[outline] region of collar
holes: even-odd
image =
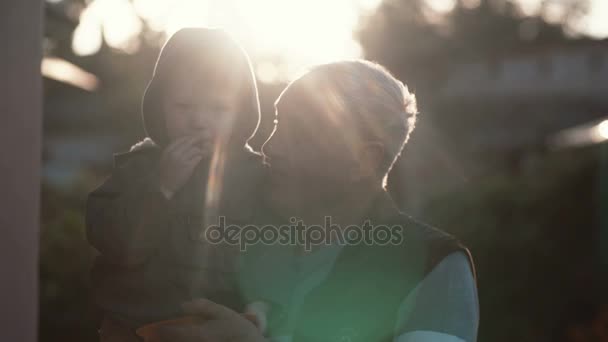
[[[372,224],[379,224],[394,221],[398,217],[403,215],[396,205],[393,200],[390,196],[386,191],[382,189],[371,195],[373,199],[369,208],[367,212],[367,217],[363,217],[363,221],[370,220]]]

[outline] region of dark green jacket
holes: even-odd
[[[374,224],[400,225],[404,227],[405,232],[403,244],[386,246],[374,245],[347,246],[339,256],[328,279],[305,298],[303,308],[298,318],[298,324],[293,338],[295,342],[347,341],[351,342],[392,341],[399,307],[407,296],[444,257],[453,252],[461,250],[470,256],[469,251],[450,235],[416,221],[405,215],[397,215],[393,217],[378,221]]]
[[[387,194],[380,194],[367,215],[372,226],[399,226],[403,228],[402,243],[382,245],[377,244],[367,245],[363,243],[345,246],[338,256],[328,277],[318,286],[303,298],[303,306],[297,310],[297,317],[291,317],[289,326],[284,325],[286,317],[282,314],[283,310],[275,310],[269,318],[269,333],[274,336],[293,335],[293,342],[312,342],[333,341],[366,342],[393,341],[398,315],[398,310],[410,292],[449,254],[460,251],[467,255],[474,275],[473,261],[468,250],[453,236],[418,221],[398,211]],[[275,285],[282,283],[274,278],[269,281]],[[410,322],[416,322],[416,319],[406,318]],[[417,326],[412,328],[421,329],[425,326]],[[433,332],[434,327],[427,327]]]
[[[169,201],[159,191],[157,172],[160,150],[157,146],[147,146],[135,151],[116,155],[114,172],[104,183],[90,194],[87,201],[86,220],[88,241],[100,252],[92,271],[92,285],[96,303],[109,316],[134,327],[150,322],[170,318],[180,314],[180,303],[198,297],[208,298],[240,311],[243,305],[234,281],[238,246],[210,245],[201,238],[204,228],[203,220],[205,216],[204,203],[208,174],[205,161],[200,164],[190,181]],[[250,154],[226,166],[223,191],[220,202],[220,214],[226,216],[227,223],[243,224],[249,221],[253,211],[254,195],[261,164],[255,155]]]

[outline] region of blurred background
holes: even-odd
[[[140,101],[160,48],[168,35],[185,26],[223,27],[241,42],[252,57],[259,84],[264,119],[259,137],[266,138],[272,123],[273,102],[286,83],[313,64],[348,58],[367,58],[383,64],[417,94],[421,114],[418,127],[389,179],[389,188],[397,203],[407,212],[456,235],[470,247],[477,265],[481,313],[479,341],[608,341],[608,309],[606,298],[608,262],[608,145],[602,142],[608,138],[608,23],[608,0],[127,0],[46,0],[42,73],[44,77],[44,135],[40,283],[40,341],[96,341],[97,314],[88,293],[89,271],[95,252],[85,241],[83,213],[86,195],[112,171],[112,153],[126,150],[144,136],[140,115]]]

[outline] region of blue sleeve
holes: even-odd
[[[468,257],[464,252],[459,251],[451,254],[444,258],[422,281],[406,298],[400,306],[395,335],[395,342],[408,342],[412,341],[421,342],[431,341],[436,342],[476,342],[479,317],[479,308],[476,284]]]

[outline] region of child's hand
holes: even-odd
[[[201,148],[201,141],[202,137],[198,136],[189,136],[178,139],[169,145],[162,153],[160,160],[160,191],[169,199],[185,184],[192,174],[195,168],[202,158],[204,154]]]

